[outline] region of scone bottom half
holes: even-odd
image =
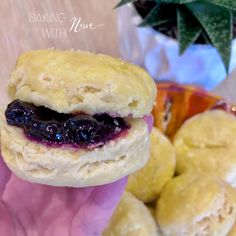
[[[62,145],[70,145],[77,148],[84,148],[91,149],[97,147],[102,146],[107,142],[113,139],[115,139],[127,133],[130,126],[123,118],[117,117],[113,117],[107,114],[103,114],[87,115],[82,113],[80,114],[65,114],[56,112],[42,106],[36,106],[32,104],[18,100],[15,100],[9,104],[6,110],[5,114],[8,125],[19,127],[23,129],[25,134],[28,139],[42,143],[54,147],[58,147]]]
[[[12,102],[7,107],[5,111],[5,118],[1,130],[1,153],[4,161],[17,177],[31,182],[55,186],[82,187],[102,185],[114,182],[142,168],[148,160],[150,153],[150,141],[148,127],[146,119],[150,115],[156,99],[156,84],[144,70],[136,66],[118,59],[108,56],[79,51],[65,51],[48,49],[46,50],[38,50],[24,53],[17,60],[16,65],[10,77],[8,85],[8,91]]]

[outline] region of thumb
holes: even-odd
[[[154,119],[152,115],[147,115],[145,116],[144,117],[144,121],[147,123],[148,127],[149,133],[151,133],[154,122]]]
[[[0,152],[0,199],[5,189],[7,183],[11,176],[11,172],[8,168],[4,162]]]

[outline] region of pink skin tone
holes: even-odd
[[[120,180],[114,183],[96,187],[78,188],[56,187],[30,183],[19,179],[13,174],[9,170],[0,156],[0,235],[3,236],[90,236],[101,235],[121,197],[127,181],[127,177]],[[151,131],[153,120],[152,116],[147,116],[143,118],[147,123],[150,131]]]

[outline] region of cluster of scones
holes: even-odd
[[[151,135],[151,157],[146,165],[140,170],[129,177],[128,183],[126,191],[107,228],[104,232],[102,236],[236,236],[236,124],[236,117],[222,110],[210,110],[194,116],[186,121],[178,131],[172,141],[171,141],[156,128],[153,128]]]

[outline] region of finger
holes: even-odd
[[[152,128],[154,123],[154,119],[152,115],[147,115],[149,116],[144,116],[144,118],[143,118],[146,123],[147,123],[149,132],[151,133]]]
[[[5,189],[7,183],[11,176],[11,172],[4,162],[2,157],[0,153],[0,199]]]
[[[75,217],[72,223],[72,228],[71,235],[74,236],[81,235],[79,236],[84,236],[101,235],[102,232],[107,225],[111,217],[113,212],[117,205],[123,193],[127,182],[127,178],[124,178],[114,183],[96,187],[94,187],[93,191],[88,199]]]

